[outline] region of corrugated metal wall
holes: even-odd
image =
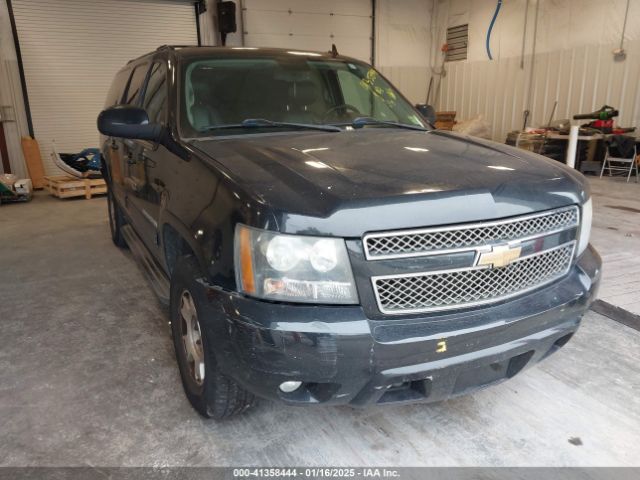
[[[614,61],[612,51],[618,45],[586,45],[572,49],[536,54],[531,94],[529,126],[545,125],[548,121],[554,102],[559,101],[554,119],[571,118],[574,114],[590,112],[607,103],[621,111],[616,123],[623,126],[640,126],[640,42],[626,42],[627,58],[620,62]],[[531,62],[531,55],[525,58],[525,69],[520,69],[520,57],[513,57],[491,61],[451,62],[446,64],[447,75],[442,79],[437,105],[437,110],[456,110],[458,121],[483,114],[490,124],[494,141],[504,142],[507,134],[511,130],[523,128],[523,113],[526,108]]]
[[[425,102],[431,71],[430,66],[433,59],[432,45],[436,34],[434,14],[435,2],[431,0],[376,0],[375,59],[376,68],[396,86],[406,96],[414,103]]]
[[[430,71],[428,67],[392,66],[381,65],[376,67],[385,77],[389,80],[413,103],[424,103],[426,98],[428,82],[430,75]]]

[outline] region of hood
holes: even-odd
[[[269,208],[277,224],[268,227],[290,233],[316,233],[345,236],[361,236],[365,231],[440,225],[485,220],[534,212],[581,202],[584,194],[579,174],[554,161],[500,144],[440,131],[425,132],[384,128],[366,128],[341,133],[299,132],[239,136],[194,141],[192,145],[224,168],[231,180],[248,195]]]

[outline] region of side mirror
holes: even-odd
[[[99,115],[97,121],[97,126],[100,133],[107,136],[151,141],[158,142],[161,138],[163,127],[159,124],[155,124],[149,123],[149,119],[145,110],[139,107],[127,105],[119,105],[103,110]]]
[[[425,120],[426,119],[431,125],[435,124],[436,120],[436,113],[434,107],[430,105],[426,104],[416,104],[415,107]]]

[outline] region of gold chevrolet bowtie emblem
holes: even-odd
[[[485,266],[491,266],[494,268],[504,267],[508,265],[519,258],[521,253],[521,246],[516,246],[512,247],[508,245],[495,245],[490,252],[481,253],[478,260],[478,265]]]

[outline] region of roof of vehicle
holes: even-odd
[[[353,58],[340,55],[333,55],[331,51],[323,52],[291,49],[252,47],[226,47],[206,46],[164,45],[159,47],[155,51],[147,53],[128,62],[130,63],[161,51],[173,51],[177,56],[184,57],[241,57],[245,56],[249,57],[280,58],[284,59],[289,58],[293,55],[310,57],[327,60],[336,59],[354,61],[360,61]]]

